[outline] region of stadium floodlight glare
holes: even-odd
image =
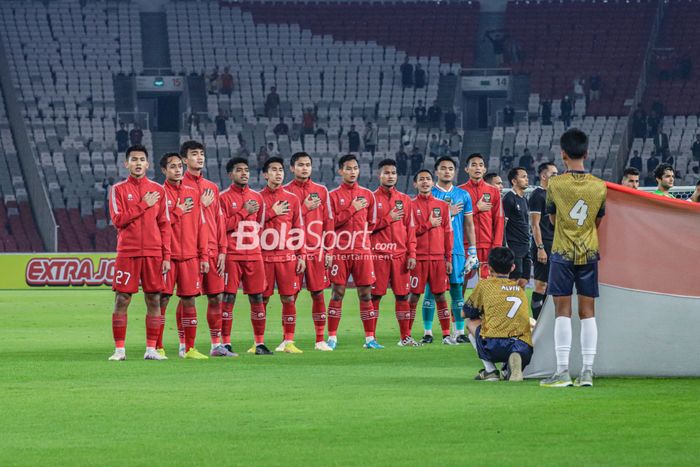
[[[155,87],[163,87],[164,85],[164,81],[162,77],[156,77],[153,83]]]

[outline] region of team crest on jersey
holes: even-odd
[[[396,209],[401,210],[405,209],[404,208],[404,205],[402,200],[397,200],[395,203],[395,205]]]
[[[363,196],[359,196],[358,195],[357,200],[361,201],[365,201],[367,199]]]
[[[491,194],[489,193],[484,193],[483,198],[486,203],[489,203],[491,200]]]
[[[448,203],[449,205],[451,202],[451,198],[450,196],[446,196],[444,199],[444,201]]]
[[[312,200],[316,200],[320,198],[319,194],[315,192],[311,193],[310,192],[310,197]]]
[[[441,212],[440,208],[433,208],[433,216],[436,217],[440,217],[441,213]]]
[[[193,203],[193,198],[191,197],[185,197],[184,201],[186,202],[184,203]]]

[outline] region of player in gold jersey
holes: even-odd
[[[515,268],[515,255],[509,248],[498,247],[491,250],[488,256],[489,278],[479,282],[463,308],[463,316],[470,319],[467,324],[472,342],[485,366],[474,379],[488,381],[499,381],[500,375],[494,364],[500,362],[506,362],[504,369],[504,378],[510,381],[523,381],[522,370],[530,361],[533,351],[527,299],[524,289],[520,287],[516,281],[509,279],[509,275]]]
[[[605,212],[606,186],[604,182],[585,171],[584,162],[588,155],[588,136],[580,130],[572,128],[563,133],[560,141],[562,157],[568,171],[551,180],[548,185],[546,206],[547,212],[555,228],[548,285],[548,293],[554,298],[555,312],[554,339],[557,364],[556,372],[550,377],[540,382],[544,387],[593,386],[593,364],[597,346],[597,328],[595,318],[595,298],[599,296],[598,281],[599,246],[597,229]],[[569,359],[572,337],[571,319],[572,311],[572,292],[575,284],[578,297],[578,311],[581,322],[581,349],[583,365],[580,375],[573,384],[569,373]]]

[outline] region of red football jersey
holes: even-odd
[[[262,259],[259,237],[265,218],[265,204],[260,194],[252,190],[247,186],[242,188],[232,185],[222,192],[220,198],[220,205],[224,214],[226,231],[228,240],[227,245],[227,257],[234,260],[249,261]],[[250,200],[255,200],[259,205],[259,210],[251,215],[244,206]],[[245,225],[239,225],[244,221]]]
[[[376,203],[372,192],[356,183],[350,184],[343,183],[329,193],[334,219],[334,229],[336,236],[334,251],[338,253],[369,254],[371,250],[371,240],[370,235],[377,221]],[[367,206],[363,209],[356,211],[352,204],[354,200],[363,197],[367,202]]]
[[[398,257],[407,254],[409,258],[416,258],[416,245],[415,226],[412,208],[412,201],[409,196],[393,188],[389,189],[380,186],[374,193],[377,209],[377,221],[371,237],[374,254],[380,254]],[[404,210],[404,217],[399,221],[394,221],[389,213],[396,208]]]
[[[283,188],[273,189],[266,187],[260,192],[265,205],[265,216],[263,233],[269,229],[277,232],[278,237],[270,242],[271,248],[267,247],[268,237],[274,237],[264,233],[261,239],[264,242],[262,252],[265,261],[280,262],[295,260],[297,256],[304,257],[305,253],[305,248],[304,244],[305,238],[304,224],[299,200],[297,196]],[[273,205],[280,201],[286,201],[289,206],[289,210],[286,214],[278,215],[273,211]],[[300,243],[295,241],[292,228],[299,232]]]
[[[202,260],[208,260],[207,249],[208,245],[207,241],[208,229],[204,228],[206,223],[200,200],[198,189],[180,183],[174,184],[167,181],[163,185],[166,193],[168,209],[170,214],[172,226],[172,235],[171,242],[172,258],[179,261],[195,258]],[[192,210],[186,213],[178,206],[188,199],[192,199],[193,205]]]
[[[186,172],[182,181],[184,185],[197,189],[200,197],[206,189],[211,189],[214,193],[214,200],[211,205],[203,209],[205,222],[204,227],[207,231],[208,244],[207,248],[213,256],[226,252],[227,244],[226,235],[225,222],[222,210],[220,206],[220,193],[217,185],[201,176],[196,176],[188,172]]]
[[[117,243],[117,254],[126,257],[160,257],[164,260],[170,261],[171,251],[171,224],[167,207],[166,196],[162,186],[146,178],[135,178],[130,176],[125,180],[117,183],[112,187],[110,195],[111,217],[112,222],[118,232]],[[145,194],[151,192],[160,192],[160,200],[150,207],[142,200]]]
[[[498,188],[492,186],[487,184],[482,180],[476,182],[469,180],[468,182],[458,187],[469,193],[471,197],[473,206],[473,220],[475,228],[476,248],[484,248],[489,249],[501,246],[503,238],[504,220],[501,203],[501,196]],[[493,206],[491,210],[482,212],[478,210],[477,204],[483,196],[488,203],[489,199]],[[466,236],[464,237],[465,249],[468,248]]]
[[[330,202],[330,197],[327,188],[310,180],[303,182],[294,180],[283,187],[288,191],[296,195],[300,202],[303,219],[306,230],[306,252],[307,256],[314,257],[324,249],[324,233],[334,231],[334,226],[333,211]],[[319,207],[313,210],[308,210],[305,204],[305,200],[310,196],[319,198],[321,203]]]
[[[430,195],[418,195],[413,201],[413,207],[414,221],[416,225],[416,236],[417,242],[416,251],[418,260],[435,260],[444,259],[450,263],[452,259],[453,244],[454,237],[452,233],[451,218],[449,211],[449,204]],[[442,217],[442,224],[437,227],[433,227],[430,221],[431,213],[438,214]]]

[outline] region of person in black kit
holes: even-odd
[[[647,172],[652,175],[654,171],[659,164],[660,162],[655,152],[652,152],[651,156],[647,161]]]
[[[534,265],[533,269],[535,285],[531,301],[533,318],[537,320],[544,304],[546,293],[549,271],[549,265],[554,234],[554,227],[546,211],[546,192],[549,180],[558,175],[558,170],[554,162],[544,162],[537,167],[540,184],[530,195],[529,202],[530,219],[532,228],[532,241],[531,255]]]
[[[399,176],[404,176],[408,174],[408,163],[409,159],[407,154],[403,147],[401,147],[395,156],[397,164],[397,172]]]
[[[490,30],[485,32],[485,36],[492,44],[493,51],[496,61],[496,66],[500,67],[504,62],[504,53],[505,49],[506,35],[503,30]]]
[[[410,58],[406,57],[403,64],[401,65],[400,70],[402,78],[402,86],[405,88],[414,86],[413,85],[414,69],[412,64],[409,63],[409,59]]]
[[[505,234],[507,245],[514,253],[516,268],[512,271],[510,278],[517,281],[518,285],[523,288],[529,283],[532,264],[530,254],[529,211],[527,199],[523,196],[529,184],[527,172],[523,167],[517,167],[509,171],[508,178],[513,189],[504,195],[502,202],[503,211],[505,219]]]
[[[418,173],[421,169],[423,165],[424,161],[424,157],[420,152],[418,147],[414,145],[410,158],[411,171],[410,175],[413,176]]]
[[[641,172],[642,170],[642,160],[640,156],[639,157],[639,153],[638,149],[633,151],[633,155],[630,159],[630,163],[629,161],[630,166],[635,168],[639,171]]]
[[[415,88],[419,89],[420,88],[424,88],[426,83],[426,74],[422,67],[420,63],[418,63],[415,68],[414,77],[414,84]]]
[[[503,110],[504,127],[505,126],[513,126],[514,122],[515,114],[515,110],[512,104],[509,100]]]
[[[647,118],[646,113],[641,105],[639,104],[632,117],[632,126],[633,130],[634,138],[645,138],[647,134]]]
[[[118,152],[126,152],[129,145],[129,134],[123,122],[120,122],[120,129],[116,132],[116,136],[117,146]]]
[[[529,149],[525,147],[523,154],[519,159],[518,163],[529,173],[533,172],[534,168],[533,166],[534,160]]]
[[[543,100],[541,104],[542,108],[541,113],[541,124],[546,126],[552,125],[552,104],[551,100]]]
[[[562,122],[563,122],[566,129],[571,125],[571,120],[573,108],[572,102],[567,94],[562,100],[560,104],[561,118]]]
[[[439,128],[442,117],[442,110],[438,104],[437,100],[435,100],[432,106],[428,109],[427,116],[428,121],[431,125],[434,129],[435,127]]]
[[[422,101],[423,100],[418,100],[417,105],[414,110],[414,115],[416,122],[416,123],[420,124],[425,123],[427,119],[426,114],[426,109]]]
[[[349,147],[349,152],[359,152],[360,146],[360,137],[359,132],[356,131],[355,125],[351,125],[350,129],[347,134]]]
[[[451,108],[447,110],[448,111],[444,114],[445,128],[446,132],[450,132],[451,130],[455,128],[456,124],[457,116],[453,109]]]

